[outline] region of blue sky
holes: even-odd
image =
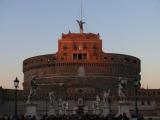
[[[57,51],[57,40],[61,37],[61,33],[68,33],[69,29],[72,32],[78,32],[78,26],[75,19],[80,19],[80,0],[0,0],[0,53],[1,57],[0,64],[0,86],[7,88],[13,88],[13,81],[17,75],[20,80],[22,85],[23,79],[22,64],[23,60],[29,57],[44,54],[53,53]],[[146,88],[148,83],[149,88],[160,88],[160,42],[160,0],[83,0],[83,18],[86,23],[84,27],[85,32],[100,33],[101,38],[103,41],[103,49],[105,52],[126,54],[135,56],[141,58],[141,63],[142,87]]]

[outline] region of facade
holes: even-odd
[[[63,112],[65,110],[66,114],[71,114],[75,112],[82,113],[88,112],[89,113],[95,113],[98,106],[100,114],[102,111],[103,101],[105,92],[110,91],[109,97],[109,107],[110,113],[115,114],[118,112],[119,101],[120,99],[118,92],[118,85],[120,81],[120,78],[125,79],[126,85],[123,92],[127,101],[130,113],[134,113],[135,109],[135,88],[133,84],[135,77],[140,83],[140,72],[141,70],[140,59],[136,57],[128,55],[112,53],[104,52],[102,49],[102,41],[99,34],[89,33],[84,33],[83,30],[83,22],[80,27],[80,33],[70,33],[66,34],[62,33],[62,37],[58,41],[58,51],[52,54],[36,56],[29,58],[23,61],[24,84],[23,84],[24,90],[18,91],[18,112],[24,114],[25,110],[26,103],[30,88],[30,82],[33,76],[35,77],[38,85],[37,92],[35,99],[38,105],[38,114],[48,113],[51,105],[51,100],[49,96],[50,92],[54,92],[54,108],[56,113],[58,113],[60,100],[61,102]],[[160,89],[143,89],[138,86],[138,92],[137,90],[138,100],[138,112],[146,116],[156,116],[160,115]],[[1,114],[6,113],[11,115],[13,110],[8,106],[14,106],[14,91],[6,89],[0,88],[0,103],[2,107],[0,108]],[[63,109],[63,105],[68,106]]]

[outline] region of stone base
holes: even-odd
[[[103,107],[102,112],[102,116],[107,116],[109,113],[109,107]]]
[[[73,113],[71,114],[76,114],[77,113],[78,107],[74,107],[73,109]]]
[[[55,107],[53,106],[49,106],[49,113],[47,114],[51,115],[55,115]]]
[[[87,114],[88,112],[88,107],[86,106],[84,106],[83,110],[84,108],[84,114]]]
[[[95,111],[95,114],[98,115],[100,114],[100,109],[98,107]]]
[[[118,107],[119,112],[118,110],[118,116],[120,114],[124,114],[124,113],[128,116],[126,117],[130,117],[130,113],[129,104],[130,106],[129,102],[128,102],[124,100],[120,101],[119,102],[119,107],[118,105],[119,109]]]
[[[36,117],[34,118],[38,119],[37,110],[37,104],[33,103],[28,103],[26,106],[26,112],[25,116],[31,118]]]

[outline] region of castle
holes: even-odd
[[[110,113],[115,114],[118,112],[119,100],[118,90],[118,86],[120,78],[125,80],[126,84],[123,92],[127,101],[130,113],[134,114],[135,110],[135,96],[137,93],[137,98],[138,112],[146,116],[156,116],[160,115],[160,89],[144,89],[140,88],[141,70],[141,62],[139,58],[132,56],[128,55],[105,52],[102,49],[102,41],[99,34],[89,33],[85,33],[83,29],[84,21],[78,21],[80,29],[80,33],[72,33],[70,32],[66,34],[62,33],[62,37],[58,41],[58,50],[56,53],[31,57],[23,61],[24,84],[23,84],[24,90],[18,90],[18,113],[25,113],[25,105],[30,88],[29,83],[33,76],[35,77],[38,85],[37,91],[37,95],[34,99],[37,101],[38,107],[37,112],[41,114],[49,111],[50,102],[49,97],[49,93],[54,92],[55,102],[55,111],[58,111],[58,107],[59,100],[63,101],[67,105],[66,112],[68,114],[75,112],[82,112],[95,113],[96,105],[99,104],[99,113],[103,112],[102,111],[101,106],[103,106],[102,102],[104,97],[104,93],[108,93],[106,92],[109,91],[108,101],[109,109],[108,107]],[[6,113],[9,114],[13,114],[14,102],[14,91],[12,90],[0,88],[0,103],[2,107],[0,109],[0,114]],[[138,86],[135,88],[134,83],[135,78],[138,82]],[[135,95],[135,89],[138,91]]]

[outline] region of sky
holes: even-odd
[[[20,89],[22,89],[23,77],[23,68],[22,64],[24,59],[34,56],[53,53],[57,52],[57,42],[60,37],[62,33],[68,33],[69,29],[72,32],[79,32],[78,23],[77,25],[76,20],[81,18],[80,0],[0,0],[0,85],[4,88],[14,88],[13,81],[17,76],[20,81]],[[160,20],[160,0],[83,0],[83,13],[82,17],[85,22],[84,29],[85,32],[100,33],[100,36],[103,41],[103,51],[111,53],[117,53],[130,55],[135,56],[141,59],[141,83],[143,88],[147,88],[145,87],[160,89]]]

